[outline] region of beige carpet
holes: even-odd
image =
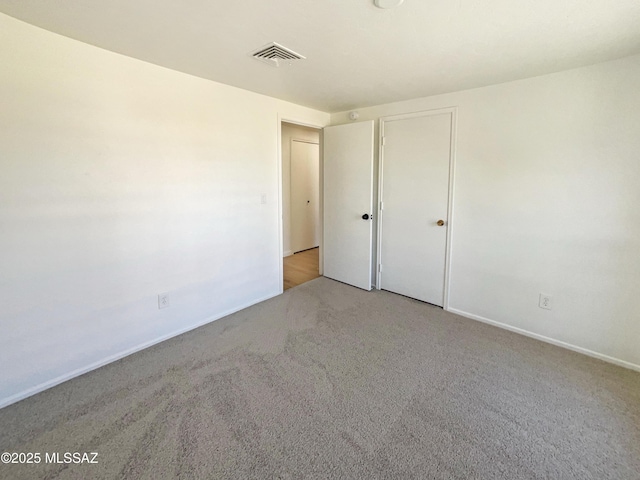
[[[42,393],[0,411],[0,452],[98,452],[98,464],[0,465],[0,478],[105,478],[168,479],[179,478],[510,479],[640,479],[640,374],[444,312],[440,309],[386,292],[366,292],[320,277],[278,297],[161,344]]]

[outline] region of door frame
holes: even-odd
[[[378,198],[377,213],[378,217],[377,232],[376,273],[376,289],[380,289],[380,277],[382,230],[384,221],[382,216],[383,188],[384,148],[383,142],[385,122],[425,116],[438,115],[447,113],[451,114],[451,125],[448,192],[447,205],[447,224],[445,254],[445,266],[443,282],[444,297],[443,302],[443,310],[449,310],[450,273],[451,257],[451,251],[454,211],[455,168],[457,128],[457,106],[449,107],[403,114],[381,117],[379,121],[378,143],[379,153],[378,176]]]
[[[278,187],[278,242],[279,246],[278,251],[279,256],[278,263],[279,293],[284,293],[284,286],[283,257],[284,253],[283,236],[283,186],[282,177],[283,173],[282,156],[282,124],[283,122],[295,125],[317,129],[319,132],[319,199],[320,203],[319,207],[320,211],[319,266],[319,275],[323,276],[323,252],[322,237],[324,229],[323,216],[323,187],[324,183],[323,178],[323,125],[311,124],[307,122],[284,115],[277,114],[277,173],[278,177],[277,181]]]

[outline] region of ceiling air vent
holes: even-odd
[[[278,67],[284,65],[290,65],[295,61],[305,59],[307,58],[277,43],[274,42],[262,47],[251,54],[256,59],[273,66]]]

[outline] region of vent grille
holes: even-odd
[[[256,59],[273,66],[278,67],[282,65],[291,65],[294,61],[306,59],[307,58],[277,43],[274,42],[265,46],[252,53],[252,56]]]

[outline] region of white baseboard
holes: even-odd
[[[162,336],[110,356],[88,365],[72,371],[18,393],[2,399],[0,399],[0,409],[55,386],[96,369],[157,344],[205,325],[219,319],[279,295],[281,293],[272,294],[240,306],[231,309],[219,314],[209,317],[204,320],[197,323]]]
[[[287,257],[293,255],[293,251],[292,250],[288,250],[283,253],[283,257]]]
[[[600,353],[562,341],[531,332],[526,330],[493,320],[477,315],[453,308],[445,309],[450,312],[467,318],[485,323],[529,337],[573,351],[613,364],[626,368],[640,372],[640,365],[636,364]]]

